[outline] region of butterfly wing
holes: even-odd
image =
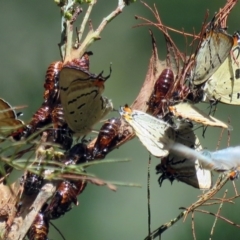
[[[240,45],[236,45],[238,46],[233,47],[231,52],[228,57],[224,62],[219,68],[210,78],[205,84],[204,88],[205,96],[206,99],[214,100],[218,100],[221,102],[234,105],[239,105],[240,103]]]
[[[225,123],[215,118],[210,115],[208,115],[199,109],[194,105],[191,104],[187,102],[182,102],[180,103],[169,107],[169,109],[174,115],[174,116],[191,120],[192,121],[205,125],[215,127],[220,127],[230,129],[228,130],[232,129],[232,127]]]
[[[22,121],[18,119],[13,107],[7,102],[4,99],[0,98],[0,139],[4,139],[11,135],[12,131],[13,132],[24,125],[23,121]]]
[[[157,167],[157,171],[162,174],[159,179],[159,184],[165,179],[169,179],[171,182],[175,179],[202,190],[210,188],[212,184],[211,171],[202,169],[200,165],[198,160],[193,161],[170,152],[169,156],[161,160],[161,163]],[[181,123],[180,126],[176,132],[176,142],[180,143],[195,150],[200,151],[202,148],[197,137],[194,133],[191,127],[188,123]]]
[[[72,130],[80,135],[83,135],[91,131],[92,126],[96,123],[103,117],[112,109],[112,105],[111,101],[101,95],[104,89],[104,83],[105,79],[100,76],[93,75],[86,70],[79,68],[75,66],[66,66],[61,70],[59,79],[61,104],[62,104],[66,121]]]
[[[192,79],[194,84],[197,85],[201,84],[211,77],[212,74],[218,69],[228,56],[230,52],[234,42],[233,37],[219,30],[211,30],[207,35],[205,39],[202,42],[195,58],[195,66],[193,71],[193,75]]]
[[[144,146],[146,147],[151,154],[157,157],[163,157],[168,155],[169,151],[168,151],[175,138],[175,132],[169,124],[165,122],[150,115],[140,111],[127,109],[125,108],[121,108],[120,113],[125,120],[127,122],[131,125],[135,133]]]

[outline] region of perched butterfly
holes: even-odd
[[[225,123],[211,116],[206,114],[194,105],[187,102],[179,102],[181,103],[169,107],[170,112],[172,112],[174,116],[186,119],[205,125],[215,127],[219,127],[226,128],[230,130],[232,130],[232,127]]]
[[[110,111],[114,108],[111,101],[105,97],[101,96],[104,89],[104,83],[107,78],[103,78],[102,74],[96,75],[92,74],[86,70],[79,67],[75,65],[67,64],[62,69],[59,77],[60,95],[61,103],[63,107],[64,117],[68,125],[71,130],[79,135],[84,135],[91,131],[92,126],[96,123],[102,118]]]
[[[183,182],[196,188],[202,189],[202,190],[210,188],[212,184],[211,173],[209,170],[203,170],[199,162],[196,158],[195,162],[191,161],[186,158],[180,156],[173,153],[170,153],[168,156],[161,159],[161,163],[156,166],[157,173],[160,173],[161,175],[158,180],[161,187],[163,181],[168,178],[172,183],[175,179],[182,182]],[[202,148],[197,137],[193,132],[191,124],[185,122],[181,122],[176,131],[176,142],[183,144],[198,151],[202,150]]]
[[[195,57],[195,65],[193,71],[192,79],[194,84],[197,85],[201,84],[208,80],[212,75],[218,69],[228,56],[234,44],[235,38],[227,34],[223,29],[219,28],[217,29],[213,29],[207,30],[206,36],[203,39]]]
[[[213,75],[209,79],[205,84],[203,89],[205,94],[205,99],[213,100],[218,101],[229,104],[236,105],[240,105],[240,38],[239,34],[235,34],[238,38],[238,44],[233,47],[228,57]]]
[[[120,113],[124,120],[130,124],[134,128],[135,133],[143,144],[148,150],[151,154],[157,157],[163,157],[168,155],[170,146],[172,145],[175,140],[176,134],[174,129],[167,123],[150,115],[140,111],[135,110],[131,110],[129,107],[125,106],[120,109]]]
[[[16,129],[17,129],[24,125],[23,121],[19,120],[17,115],[15,112],[13,107],[7,102],[4,99],[0,98],[0,141],[1,141],[10,136]],[[18,107],[16,108],[20,108],[22,107]]]

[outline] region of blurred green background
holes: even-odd
[[[1,1],[0,28],[0,57],[1,61],[0,76],[1,81],[0,96],[8,101],[13,105],[27,104],[28,108],[24,110],[24,120],[29,120],[31,116],[43,101],[43,86],[46,69],[51,62],[59,59],[59,52],[57,44],[60,39],[60,19],[59,8],[51,1],[34,1],[30,0],[20,1]],[[130,163],[103,164],[88,169],[88,171],[106,180],[141,183],[142,188],[119,187],[116,193],[104,187],[98,187],[90,184],[79,198],[80,205],[53,223],[61,230],[67,240],[83,239],[88,240],[97,239],[102,240],[143,239],[147,234],[147,167],[148,153],[138,140],[134,139],[107,156],[112,159],[131,158]],[[147,27],[133,29],[131,27],[141,22],[134,19],[135,14],[153,19],[152,14],[139,1],[124,9],[122,14],[112,21],[101,34],[102,39],[89,48],[95,53],[91,58],[91,71],[97,73],[104,69],[108,74],[110,61],[112,62],[113,72],[111,77],[106,84],[105,95],[112,99],[115,108],[133,101],[138,93],[144,80],[151,52],[151,43]],[[151,170],[151,192],[152,230],[178,215],[180,207],[187,207],[196,200],[201,191],[179,182],[174,182],[172,186],[167,180],[160,189],[155,172],[155,166],[160,160],[153,158]],[[177,0],[147,0],[151,7],[155,1],[164,23],[172,27],[192,32],[193,27],[198,33],[207,8],[212,16],[226,1],[192,0],[181,1]],[[239,121],[238,106],[234,106],[219,104],[216,116],[224,121],[228,121],[228,116],[234,129],[231,133],[231,145],[239,145],[239,134],[240,128]],[[193,239],[191,231],[191,220],[189,216],[184,223],[180,221],[173,227],[163,234],[162,239],[166,240],[179,239]],[[117,0],[108,1],[99,0],[93,11],[91,18],[95,29],[102,19],[110,13],[117,5]],[[195,213],[195,219],[197,239],[208,239],[214,219],[212,216]],[[240,239],[240,230],[220,220],[216,226],[214,235],[212,239]],[[201,136],[201,130],[198,132],[203,146],[211,150],[215,150],[221,129],[208,129],[204,139]],[[236,205],[224,204],[223,209],[223,215],[240,224],[239,212],[240,202],[236,200]],[[237,5],[232,12],[228,22],[230,34],[239,29],[240,5]],[[164,60],[165,54],[165,45],[161,33],[151,26],[156,38],[160,57]],[[174,34],[174,38],[181,50],[185,52],[185,41],[181,36]],[[49,239],[62,239],[57,232],[51,227]],[[227,147],[227,134],[225,134],[221,143],[221,147]],[[229,197],[232,193],[232,182],[223,189],[229,188]],[[207,110],[208,105],[206,104],[201,107]],[[119,116],[115,111],[111,116]],[[210,210],[216,212],[216,206]]]

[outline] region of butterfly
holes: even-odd
[[[203,83],[209,79],[217,70],[222,64],[228,56],[233,46],[235,41],[234,37],[226,33],[223,29],[219,28],[220,29],[211,29],[207,31],[206,36],[202,41],[200,46],[195,57],[195,64],[192,75],[192,80],[194,85],[198,85]]]
[[[17,129],[23,126],[25,124],[19,118],[18,120],[18,116],[14,110],[15,109],[17,109],[25,107],[26,106],[13,107],[7,102],[4,99],[0,98],[0,141],[1,141],[8,137]]]
[[[160,166],[158,164],[158,172],[164,174],[162,181],[160,176],[159,184],[164,180],[164,179],[174,177],[179,180],[198,188],[207,189],[211,187],[211,175],[209,171],[202,169],[198,160],[196,160],[200,157],[207,161],[201,153],[191,148],[199,146],[197,139],[191,128],[187,127],[180,128],[176,130],[167,123],[162,120],[140,111],[130,109],[129,107],[125,106],[120,109],[120,114],[126,122],[130,124],[138,138],[152,155],[163,158],[163,161]],[[168,158],[169,162],[163,162]],[[192,151],[187,151],[187,154],[185,154],[186,149]]]
[[[232,130],[232,127],[229,125],[215,118],[210,115],[208,115],[199,109],[194,105],[189,103],[190,102],[181,102],[177,104],[169,107],[170,112],[173,113],[174,116],[186,119],[205,125],[215,127],[220,127],[225,128],[229,130]]]
[[[162,173],[158,180],[160,187],[165,179],[169,179],[172,183],[174,179],[185,183],[189,185],[202,190],[211,188],[212,184],[211,172],[202,168],[198,160],[191,161],[186,158],[180,156],[173,153],[170,153],[168,156],[161,159],[161,163],[156,166],[157,173]],[[202,150],[202,148],[198,138],[194,133],[192,127],[190,123],[181,121],[176,131],[176,142],[177,142],[194,149],[198,151]]]
[[[240,37],[239,33],[235,35],[238,37],[238,44],[234,45],[228,57],[213,75],[209,79],[205,84],[203,89],[204,91],[204,99],[215,100],[225,103],[235,105],[240,105]]]
[[[240,170],[240,146],[230,147],[212,152],[208,150],[204,150],[200,152],[194,150],[181,144],[176,143],[172,146],[171,150],[175,153],[180,155],[185,156],[192,160],[194,159],[198,159],[200,163],[202,168],[207,170],[220,172]]]
[[[136,134],[142,143],[148,150],[151,154],[157,157],[163,157],[168,155],[170,146],[174,141],[176,137],[176,134],[173,128],[168,123],[154,117],[141,111],[131,109],[127,106],[120,108],[120,114],[126,122],[130,124]]]
[[[120,114],[127,123],[133,128],[135,133],[139,139],[151,154],[157,157],[166,157],[170,152],[177,156],[184,158],[195,163],[196,159],[198,160],[200,165],[202,169],[220,171],[227,171],[236,168],[240,167],[240,146],[235,147],[231,147],[224,149],[218,151],[212,152],[206,150],[202,151],[198,151],[184,144],[177,139],[177,131],[168,124],[160,119],[155,118],[150,115],[140,111],[130,109],[130,108],[126,106],[119,109]]]
[[[110,111],[113,109],[112,101],[107,98],[102,96],[102,92],[104,91],[104,84],[107,78],[104,78],[101,73],[98,75],[92,74],[86,70],[76,65],[66,64],[62,69],[59,76],[60,98],[63,109],[65,119],[68,125],[71,130],[79,135],[84,135],[91,131],[92,126],[96,123],[102,118]]]

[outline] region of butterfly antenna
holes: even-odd
[[[110,75],[108,75],[105,77],[104,77],[106,81],[109,77],[110,79],[110,77],[112,73],[112,63],[110,63],[109,72],[110,70],[109,74]]]

